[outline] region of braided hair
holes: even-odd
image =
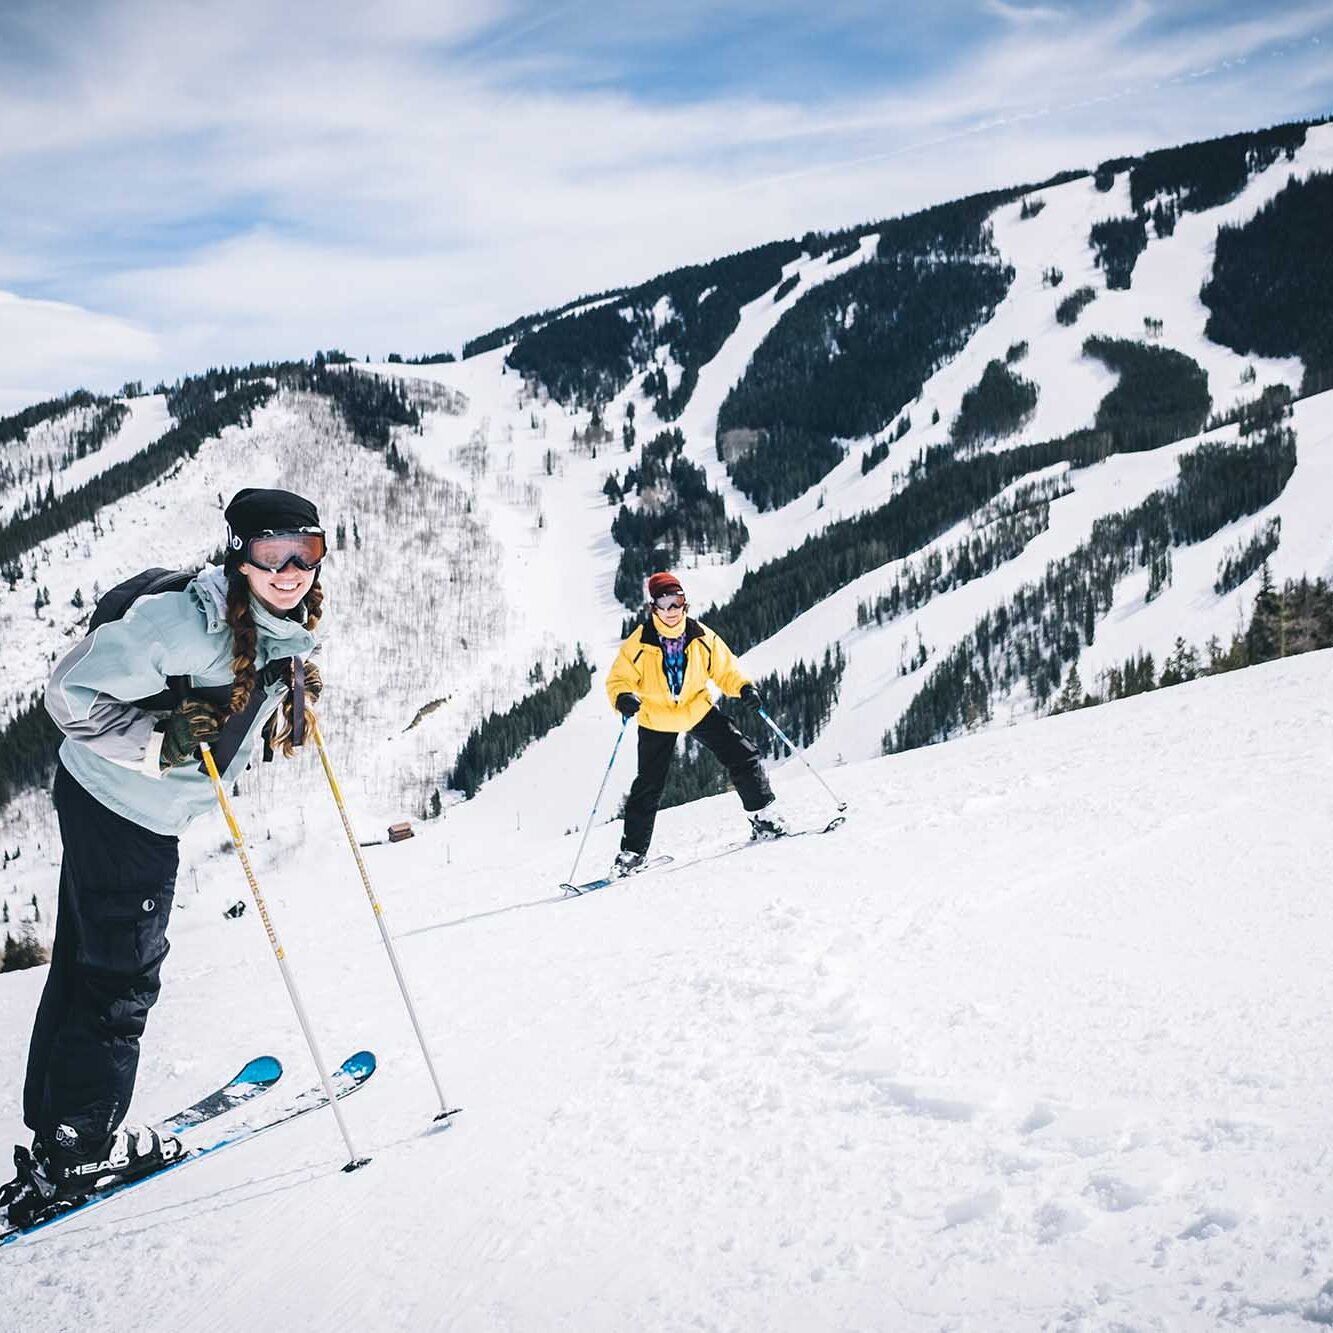
[[[259,683],[255,662],[258,634],[250,608],[250,589],[247,579],[235,568],[228,571],[226,619],[233,635],[233,682],[229,712],[234,715],[244,711]],[[274,731],[271,742],[274,750],[280,749],[286,758],[294,752],[292,741],[292,716],[293,696],[289,689],[283,700],[280,719]],[[317,574],[305,598],[306,619],[303,625],[307,631],[314,631],[321,617],[324,594]],[[306,728],[312,725],[310,703],[306,700]]]

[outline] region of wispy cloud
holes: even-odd
[[[516,0],[368,7],[347,1],[275,11],[255,0],[209,9],[148,0],[89,5],[75,40],[40,6],[0,16],[0,166],[7,192],[0,218],[0,285],[30,299],[0,307],[0,330],[15,345],[44,297],[88,308],[84,332],[102,328],[115,355],[96,360],[86,338],[39,338],[45,369],[30,357],[22,381],[0,360],[0,382],[63,388],[140,356],[125,372],[153,379],[217,361],[299,353],[335,343],[354,353],[437,350],[520,312],[767,239],[864,220],[1121,153],[1310,113],[1328,105],[1333,78],[1316,37],[1333,29],[1326,7],[1201,4],[1186,23],[1140,0],[1116,6],[1021,6],[1003,0],[942,0],[926,27],[885,21],[882,5],[736,4],[726,10],[694,0],[670,8],[633,4],[618,25],[594,1],[539,7]],[[664,66],[663,49],[684,60],[692,44],[713,72]],[[845,86],[829,91],[818,78],[845,67]],[[787,74],[771,57],[791,47]]]
[[[1067,16],[1064,12],[1055,8],[1044,6],[1025,6],[1009,3],[1005,0],[983,0],[983,9],[988,12],[1015,24],[1024,25],[1035,23],[1058,21]]]
[[[0,385],[0,411],[22,405],[21,400],[38,398],[59,388],[73,388],[85,382],[115,387],[161,359],[163,350],[154,334],[122,318],[96,313],[68,303],[25,299],[0,290],[0,360],[4,378]],[[81,367],[81,372],[56,387],[49,378],[52,365]]]

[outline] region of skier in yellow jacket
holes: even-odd
[[[609,699],[622,716],[638,718],[638,772],[626,802],[621,847],[611,872],[618,877],[640,870],[651,840],[657,809],[680,733],[689,732],[716,756],[727,770],[751,822],[753,837],[773,839],[788,832],[784,818],[773,808],[774,798],[758,750],[713,704],[706,683],[711,679],[726,696],[737,697],[756,710],[763,706],[758,692],[723,639],[686,613],[688,604],[681,584],[673,573],[654,573],[648,581],[649,603],[642,620],[621,646],[605,682]]]

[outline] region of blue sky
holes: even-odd
[[[112,388],[127,376],[153,381],[219,362],[303,354],[337,344],[358,355],[440,350],[523,312],[770,239],[871,219],[1103,158],[1333,110],[1333,3],[939,0],[929,5],[771,0],[761,3],[527,3],[520,0],[276,5],[239,0],[221,6],[150,0],[0,4],[0,387],[0,409],[79,384]]]

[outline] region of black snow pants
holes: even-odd
[[[651,841],[658,806],[674,754],[678,733],[651,730],[640,725],[638,729],[638,773],[626,800],[621,849],[645,853]],[[708,748],[727,770],[746,811],[756,811],[772,803],[773,796],[758,750],[723,713],[713,707],[688,733]]]
[[[96,1152],[125,1117],[135,1084],[141,1033],[160,989],[159,970],[169,947],[165,935],[173,898],[178,861],[178,838],[154,833],[102,806],[58,763],[54,791],[63,848],[56,927],[50,966],[31,1037],[24,1094],[24,1121],[46,1144],[57,1145],[77,1156]]]

